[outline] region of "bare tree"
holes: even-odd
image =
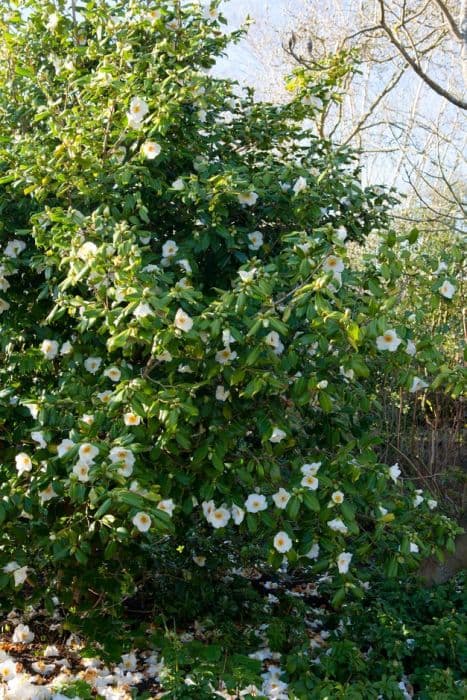
[[[439,0],[422,3],[422,9],[410,12],[407,1],[397,2],[385,0],[377,0],[379,8],[379,23],[367,30],[372,32],[382,29],[404,60],[427,85],[438,94],[461,109],[467,109],[467,102],[452,92],[444,88],[423,66],[423,62],[430,53],[439,46],[443,33],[448,31],[452,39],[460,44],[461,49],[459,53],[462,61],[465,51],[465,40],[461,28],[467,22],[466,15],[466,1],[463,2],[463,14],[459,27],[446,2]],[[441,25],[435,26],[428,22],[433,8],[438,8],[441,18]],[[422,32],[418,31],[422,25]]]
[[[310,113],[318,134],[339,144],[355,146],[360,155],[363,182],[383,182],[404,192],[407,198],[404,208],[435,201],[442,214],[450,217],[453,225],[460,229],[465,213],[462,207],[462,179],[465,121],[461,64],[466,53],[465,42],[467,0],[462,0],[460,9],[457,0],[357,0],[350,3],[343,0],[290,0],[285,11],[280,15],[276,4],[260,3],[262,11],[256,18],[247,40],[239,49],[235,59],[238,77],[242,79],[242,68],[247,82],[254,82],[261,98],[277,102],[287,102],[291,95],[284,87],[283,77],[300,65],[316,73],[332,54],[351,50],[358,55],[358,70],[347,74],[341,89],[341,101],[329,103],[318,117]],[[410,62],[391,39],[388,29],[407,54]],[[441,186],[444,198],[436,196]],[[434,90],[429,81],[442,88]]]

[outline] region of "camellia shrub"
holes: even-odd
[[[413,343],[429,352],[431,378],[436,377],[438,353],[430,328],[404,324],[397,315],[404,265],[394,250],[387,193],[380,187],[362,189],[352,153],[319,139],[306,125],[307,117],[335,96],[336,72],[323,75],[322,84],[309,84],[303,72],[289,105],[255,103],[252,93],[208,74],[216,59],[238,34],[226,35],[216,5],[162,1],[154,3],[95,0],[73,8],[60,1],[5,1],[1,6],[0,83],[1,386],[0,583],[4,595],[15,601],[59,598],[66,606],[123,600],[170,556],[212,569],[240,565],[299,566],[311,572],[328,572],[334,604],[364,595],[364,584],[372,568],[392,577],[416,569],[421,557],[451,546],[456,527],[436,511],[436,504],[401,480],[399,467],[377,462],[372,385],[386,376],[423,391],[414,367]],[[363,240],[377,228],[383,241],[373,259],[358,266],[349,261],[347,243]],[[456,285],[446,272],[431,292],[441,310],[456,293]]]

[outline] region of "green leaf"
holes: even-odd
[[[325,413],[330,413],[333,409],[333,403],[330,397],[325,391],[321,390],[320,389],[318,400],[320,405],[322,409]]]
[[[107,513],[110,508],[112,504],[112,500],[111,498],[107,498],[101,505],[97,510],[94,515],[94,518],[97,520]]]
[[[286,511],[291,519],[294,520],[296,519],[299,512],[301,503],[299,498],[293,495],[289,500],[286,509]]]
[[[345,587],[340,587],[334,595],[331,602],[332,606],[336,609],[339,609],[344,601],[346,596],[346,591]]]
[[[320,512],[320,504],[317,496],[313,491],[308,491],[303,494],[303,502],[307,508],[315,512]]]

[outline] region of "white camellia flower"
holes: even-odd
[[[181,259],[177,261],[177,263],[188,275],[192,273],[192,268],[190,262],[186,259]]]
[[[36,420],[39,414],[39,412],[40,408],[38,404],[34,403],[24,403],[24,405],[29,411],[33,419]]]
[[[184,332],[188,332],[192,329],[193,325],[193,320],[183,309],[179,308],[175,315],[174,323],[175,327]]]
[[[301,481],[301,485],[311,490],[317,490],[319,485],[319,480],[314,476],[310,474],[308,475],[303,476]]]
[[[419,548],[417,544],[412,542],[411,541],[409,547],[410,553],[419,553]]]
[[[137,307],[133,311],[133,315],[137,318],[145,318],[149,316],[153,315],[153,309],[148,303],[144,302],[140,302]]]
[[[334,492],[333,492],[331,496],[332,501],[336,504],[341,504],[344,500],[344,494],[342,491],[338,490]]]
[[[203,501],[201,505],[203,512],[204,515],[207,520],[209,520],[211,514],[214,510],[215,508],[215,504],[213,500],[209,500],[211,501]]]
[[[146,532],[150,529],[152,521],[150,516],[144,512],[139,512],[131,519],[136,528],[141,532]]]
[[[456,290],[456,286],[452,284],[449,280],[445,280],[439,289],[439,293],[443,296],[448,299],[452,299],[453,296]]]
[[[105,376],[112,380],[110,381],[117,382],[120,380],[121,376],[121,372],[119,368],[117,367],[113,366],[109,368],[107,368],[104,372],[104,376]]]
[[[320,389],[326,389],[328,386],[328,381],[326,380],[322,380],[317,383],[317,388]]]
[[[135,671],[137,666],[137,658],[135,653],[133,652],[126,654],[122,654],[121,659],[122,659],[121,666],[125,671]]]
[[[26,472],[30,472],[32,469],[32,462],[30,457],[25,453],[20,453],[15,456],[16,467],[19,476]]]
[[[302,99],[302,104],[306,106],[310,106],[315,108],[317,109],[321,109],[323,105],[323,103],[321,99],[315,95],[309,95],[303,98]]]
[[[83,443],[79,448],[79,459],[83,462],[88,464],[92,464],[95,457],[99,454],[99,450],[96,446],[89,443]]]
[[[437,268],[434,272],[436,275],[447,270],[448,268],[448,266],[446,262],[444,261],[440,261]]]
[[[175,283],[177,284],[175,285],[177,289],[187,289],[191,287],[192,285],[190,279],[187,277],[183,277]]]
[[[276,426],[277,427],[274,427],[271,435],[269,439],[270,443],[279,443],[284,439],[288,436],[287,435],[285,431]]]
[[[251,206],[255,205],[258,199],[258,194],[252,191],[248,192],[242,193],[240,193],[237,195],[240,203],[247,206]]]
[[[184,190],[185,186],[185,184],[182,178],[177,178],[171,185],[172,189],[177,190],[175,191],[180,191]]]
[[[306,476],[310,475],[315,476],[318,472],[320,468],[322,463],[320,462],[315,462],[311,463],[302,465],[301,470],[302,474]]]
[[[102,358],[98,357],[88,357],[84,362],[84,366],[86,370],[92,374],[96,374],[100,367],[102,363]]]
[[[47,645],[43,653],[44,658],[48,658],[59,657],[60,653],[58,649],[55,645]]]
[[[272,499],[274,502],[277,508],[281,509],[285,509],[292,495],[282,487],[276,493],[272,495]]]
[[[273,543],[274,543],[274,548],[280,553],[285,553],[289,551],[292,547],[292,541],[288,534],[284,531],[280,531],[275,535]]]
[[[424,500],[423,496],[421,494],[417,493],[413,501],[413,504],[415,508],[419,506]]]
[[[264,242],[263,235],[260,231],[253,231],[247,235],[250,242],[248,246],[249,249],[255,251],[260,249]]]
[[[58,25],[60,21],[60,16],[59,14],[54,12],[49,15],[46,27],[50,32],[54,32],[58,26]]]
[[[240,270],[239,269],[238,274],[243,283],[251,283],[255,277],[256,276],[257,268],[253,268],[250,270]]]
[[[230,391],[225,389],[225,387],[221,385],[216,386],[215,398],[219,401],[225,402],[228,399],[230,395]]]
[[[54,491],[53,486],[52,484],[49,484],[44,490],[40,491],[38,495],[42,505],[46,502],[58,496],[58,494]]]
[[[64,356],[69,354],[73,351],[73,347],[71,343],[69,341],[65,341],[67,342],[63,343],[60,349],[60,355]]]
[[[344,242],[348,235],[347,230],[345,226],[342,225],[337,228],[335,232],[335,236],[338,240],[340,242]]]
[[[236,351],[232,351],[228,345],[221,350],[216,353],[215,358],[217,362],[221,364],[225,364],[234,360],[238,356]]]
[[[96,244],[90,241],[87,241],[81,245],[77,252],[77,257],[84,261],[88,261],[97,256],[98,249]]]
[[[197,116],[199,121],[203,123],[205,123],[207,119],[207,111],[203,109],[201,109],[197,111]]]
[[[24,241],[14,239],[9,241],[5,247],[4,252],[3,250],[4,255],[10,258],[16,258],[20,253],[26,249],[26,245]]]
[[[3,681],[5,683],[16,678],[17,674],[16,663],[12,658],[8,657],[0,662],[0,681]]]
[[[132,412],[126,412],[123,417],[124,419],[124,424],[128,426],[136,426],[140,425],[141,421],[141,417],[138,415]]]
[[[398,463],[393,464],[389,469],[389,474],[392,480],[396,483],[401,473]]]
[[[349,380],[353,380],[355,374],[353,369],[351,368],[346,369],[345,367],[341,365],[339,369],[340,374],[345,378]]]
[[[414,377],[413,380],[410,390],[409,389],[410,393],[414,393],[418,391],[422,390],[428,387],[430,385],[418,377]]]
[[[47,443],[45,439],[42,431],[32,431],[31,434],[31,438],[36,442],[37,442],[40,448],[44,448],[47,447]]]
[[[136,96],[131,99],[129,111],[127,114],[128,121],[128,125],[133,128],[140,128],[142,121],[146,115],[149,111],[148,104],[140,97]]]
[[[437,506],[438,505],[436,500],[432,499],[428,499],[427,502],[427,504],[430,510],[432,510],[436,508]]]
[[[231,344],[236,342],[235,338],[233,336],[230,331],[230,329],[224,329],[222,332],[222,340],[225,346],[227,346]]]
[[[417,351],[415,343],[412,340],[408,340],[407,343],[406,353],[410,356],[415,356]]]
[[[171,354],[169,351],[165,350],[163,352],[155,356],[155,359],[159,362],[169,362],[173,359]]]
[[[141,153],[146,159],[151,160],[155,159],[161,152],[161,146],[157,142],[151,141],[147,141],[142,144],[141,149]]]
[[[123,476],[130,476],[132,473],[135,460],[134,454],[128,449],[120,446],[116,446],[111,449],[109,453],[109,458],[113,464],[122,463],[123,466],[119,467],[118,472],[120,474]]]
[[[45,357],[45,358],[50,360],[55,358],[58,354],[59,346],[57,341],[47,339],[42,342],[41,346],[41,350]]]
[[[224,507],[220,507],[212,510],[209,516],[209,521],[212,526],[216,529],[218,529],[226,526],[230,519],[230,514],[229,510]]]
[[[171,517],[173,516],[173,513],[175,506],[173,499],[164,499],[166,500],[162,500],[158,503],[157,508],[166,513]]]
[[[83,462],[79,462],[74,465],[72,470],[73,474],[77,476],[79,482],[85,483],[89,481],[89,473],[90,467],[88,463]]]
[[[75,444],[72,440],[68,439],[64,439],[58,444],[57,448],[57,452],[59,457],[62,457],[66,455],[75,445]]]
[[[10,304],[6,301],[4,299],[0,298],[0,314],[1,314],[9,309],[10,309]]]
[[[402,341],[397,335],[396,330],[390,329],[385,331],[383,335],[377,337],[376,342],[377,348],[382,351],[387,350],[391,352],[395,352]]]
[[[329,255],[325,260],[323,264],[323,272],[331,272],[335,275],[342,273],[344,270],[344,264],[341,258],[334,255]]]
[[[305,177],[301,176],[300,175],[296,181],[293,186],[293,191],[296,195],[303,191],[307,189],[307,181]]]
[[[304,556],[310,559],[317,559],[319,556],[320,548],[318,543],[314,543],[309,551]]]
[[[245,516],[245,511],[240,507],[235,504],[233,504],[231,510],[231,515],[233,520],[236,525],[240,525],[243,521]]]
[[[272,331],[266,335],[264,339],[265,343],[271,347],[278,356],[284,351],[284,346],[279,335],[276,331]]]
[[[348,573],[349,566],[352,559],[353,554],[346,552],[342,552],[337,559],[337,564],[339,573],[344,574]]]
[[[94,421],[94,416],[91,414],[83,414],[81,418],[81,422],[82,421],[88,425],[92,425]]]
[[[146,12],[146,19],[153,23],[158,21],[162,16],[162,14],[160,10],[156,9],[149,10],[151,11]]]
[[[162,254],[163,258],[167,258],[172,257],[176,255],[178,251],[178,247],[174,240],[168,240],[163,244],[162,249]]]
[[[265,495],[253,493],[255,494],[250,494],[245,502],[245,508],[247,512],[252,513],[256,513],[260,511],[266,510],[268,506]]]
[[[35,636],[33,632],[29,629],[28,625],[20,624],[15,627],[14,632],[12,636],[12,642],[15,643],[25,644],[33,641]]]
[[[200,567],[204,567],[206,564],[206,558],[205,556],[197,555],[193,555],[192,559],[195,564]]]
[[[4,573],[13,573],[14,582],[15,588],[23,584],[27,578],[28,566],[21,566],[15,561],[13,561],[4,566],[3,569]],[[1,671],[0,673],[0,679],[1,677]]]
[[[347,534],[348,530],[348,529],[344,522],[340,519],[334,519],[327,522],[328,527],[332,530],[343,534]]]

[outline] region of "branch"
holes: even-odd
[[[405,65],[403,68],[396,72],[392,78],[381,92],[375,99],[366,112],[360,119],[350,134],[341,145],[347,145],[361,129],[370,116],[371,116],[378,105],[385,96],[395,88],[405,72]]]
[[[77,24],[76,9],[76,0],[71,0],[71,1],[72,21],[75,28]]]
[[[456,41],[462,42],[463,38],[462,34],[457,25],[457,24],[443,0],[434,0],[435,4],[438,6],[444,17],[448,25],[451,34]]]
[[[397,49],[418,76],[435,92],[451,103],[464,110],[467,110],[467,102],[456,97],[446,90],[423,71],[422,67],[415,61],[405,48],[398,40],[390,27],[387,25],[384,4],[384,0],[378,0],[380,8],[380,14],[381,28],[385,31],[391,42]]]

